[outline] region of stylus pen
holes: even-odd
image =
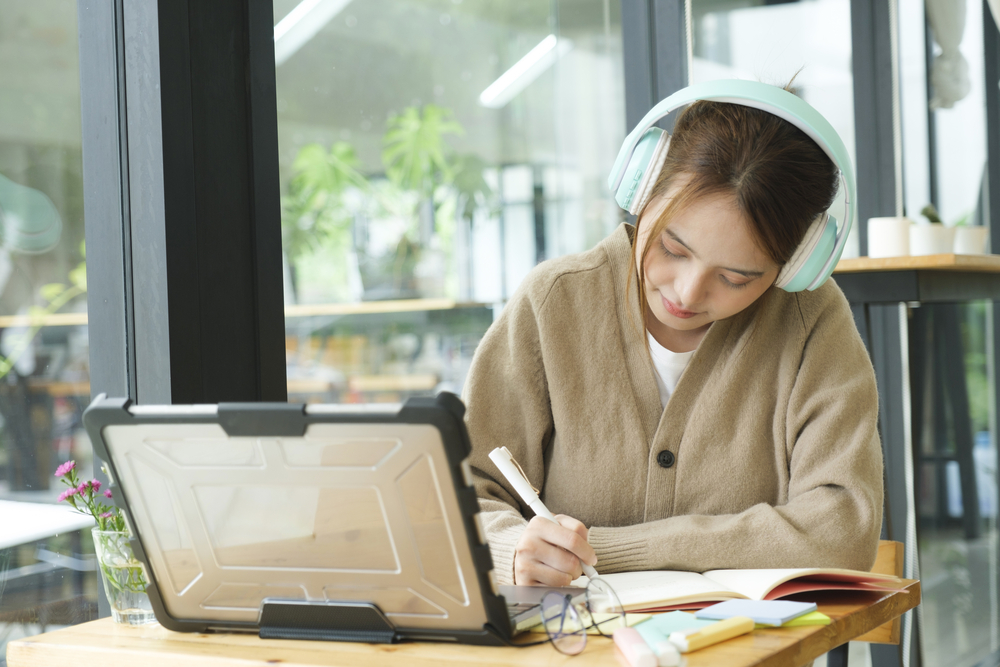
[[[543,503],[506,447],[495,448],[489,456],[504,476],[511,484],[520,496],[537,515],[558,524],[556,519]],[[599,577],[597,571],[591,566],[581,561],[581,565],[584,572],[589,578]]]

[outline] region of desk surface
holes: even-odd
[[[102,619],[9,643],[7,651],[8,667],[62,667],[70,663],[76,667],[173,667],[186,664],[219,667],[262,667],[279,664],[285,667],[406,665],[410,667],[447,667],[451,665],[473,665],[479,667],[563,665],[574,667],[625,664],[610,640],[592,636],[584,653],[575,657],[563,656],[547,645],[522,648],[493,648],[430,643],[405,643],[390,645],[304,641],[263,640],[254,635],[173,633],[157,625],[134,627],[116,625],[109,619]],[[688,655],[687,667],[705,667],[709,665],[789,667],[805,664],[834,647],[863,634],[915,607],[920,601],[920,582],[906,580],[901,591],[893,593],[850,594],[829,592],[816,597],[821,611],[832,617],[833,623],[827,626],[757,630],[752,633]]]
[[[835,269],[835,274],[884,271],[926,270],[994,273],[1000,272],[1000,255],[971,255],[937,254],[921,256],[907,256],[880,258],[863,257],[840,260]]]

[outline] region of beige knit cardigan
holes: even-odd
[[[486,456],[494,447],[507,446],[552,512],[574,516],[588,526],[599,572],[662,569],[698,571],[720,568],[842,567],[868,570],[874,561],[881,524],[883,495],[882,458],[877,430],[877,394],[873,370],[844,296],[832,280],[815,291],[790,294],[772,287],[747,310],[711,325],[663,410],[636,300],[637,281],[628,279],[633,228],[624,224],[590,251],[544,262],[531,271],[486,334],[474,356],[464,392],[477,493],[499,583],[512,583],[514,548],[532,514]],[[676,456],[670,468],[658,464],[657,455],[667,449]]]

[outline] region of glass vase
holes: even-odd
[[[103,531],[93,528],[92,533],[98,562],[105,592],[111,608],[112,616],[115,622],[132,625],[141,625],[155,622],[156,620],[146,589],[148,583],[141,564],[135,557],[130,546],[128,533],[116,531]]]

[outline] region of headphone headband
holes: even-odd
[[[618,155],[608,181],[611,191],[617,191],[625,175],[626,169],[640,139],[658,121],[679,108],[701,100],[729,103],[763,110],[792,123],[812,139],[831,159],[839,171],[844,193],[846,212],[844,224],[837,235],[833,252],[819,271],[818,277],[808,288],[813,289],[827,279],[840,256],[857,212],[854,170],[846,147],[836,131],[822,115],[802,99],[779,87],[758,82],[741,80],[722,80],[698,83],[679,90],[654,106],[627,137]]]

